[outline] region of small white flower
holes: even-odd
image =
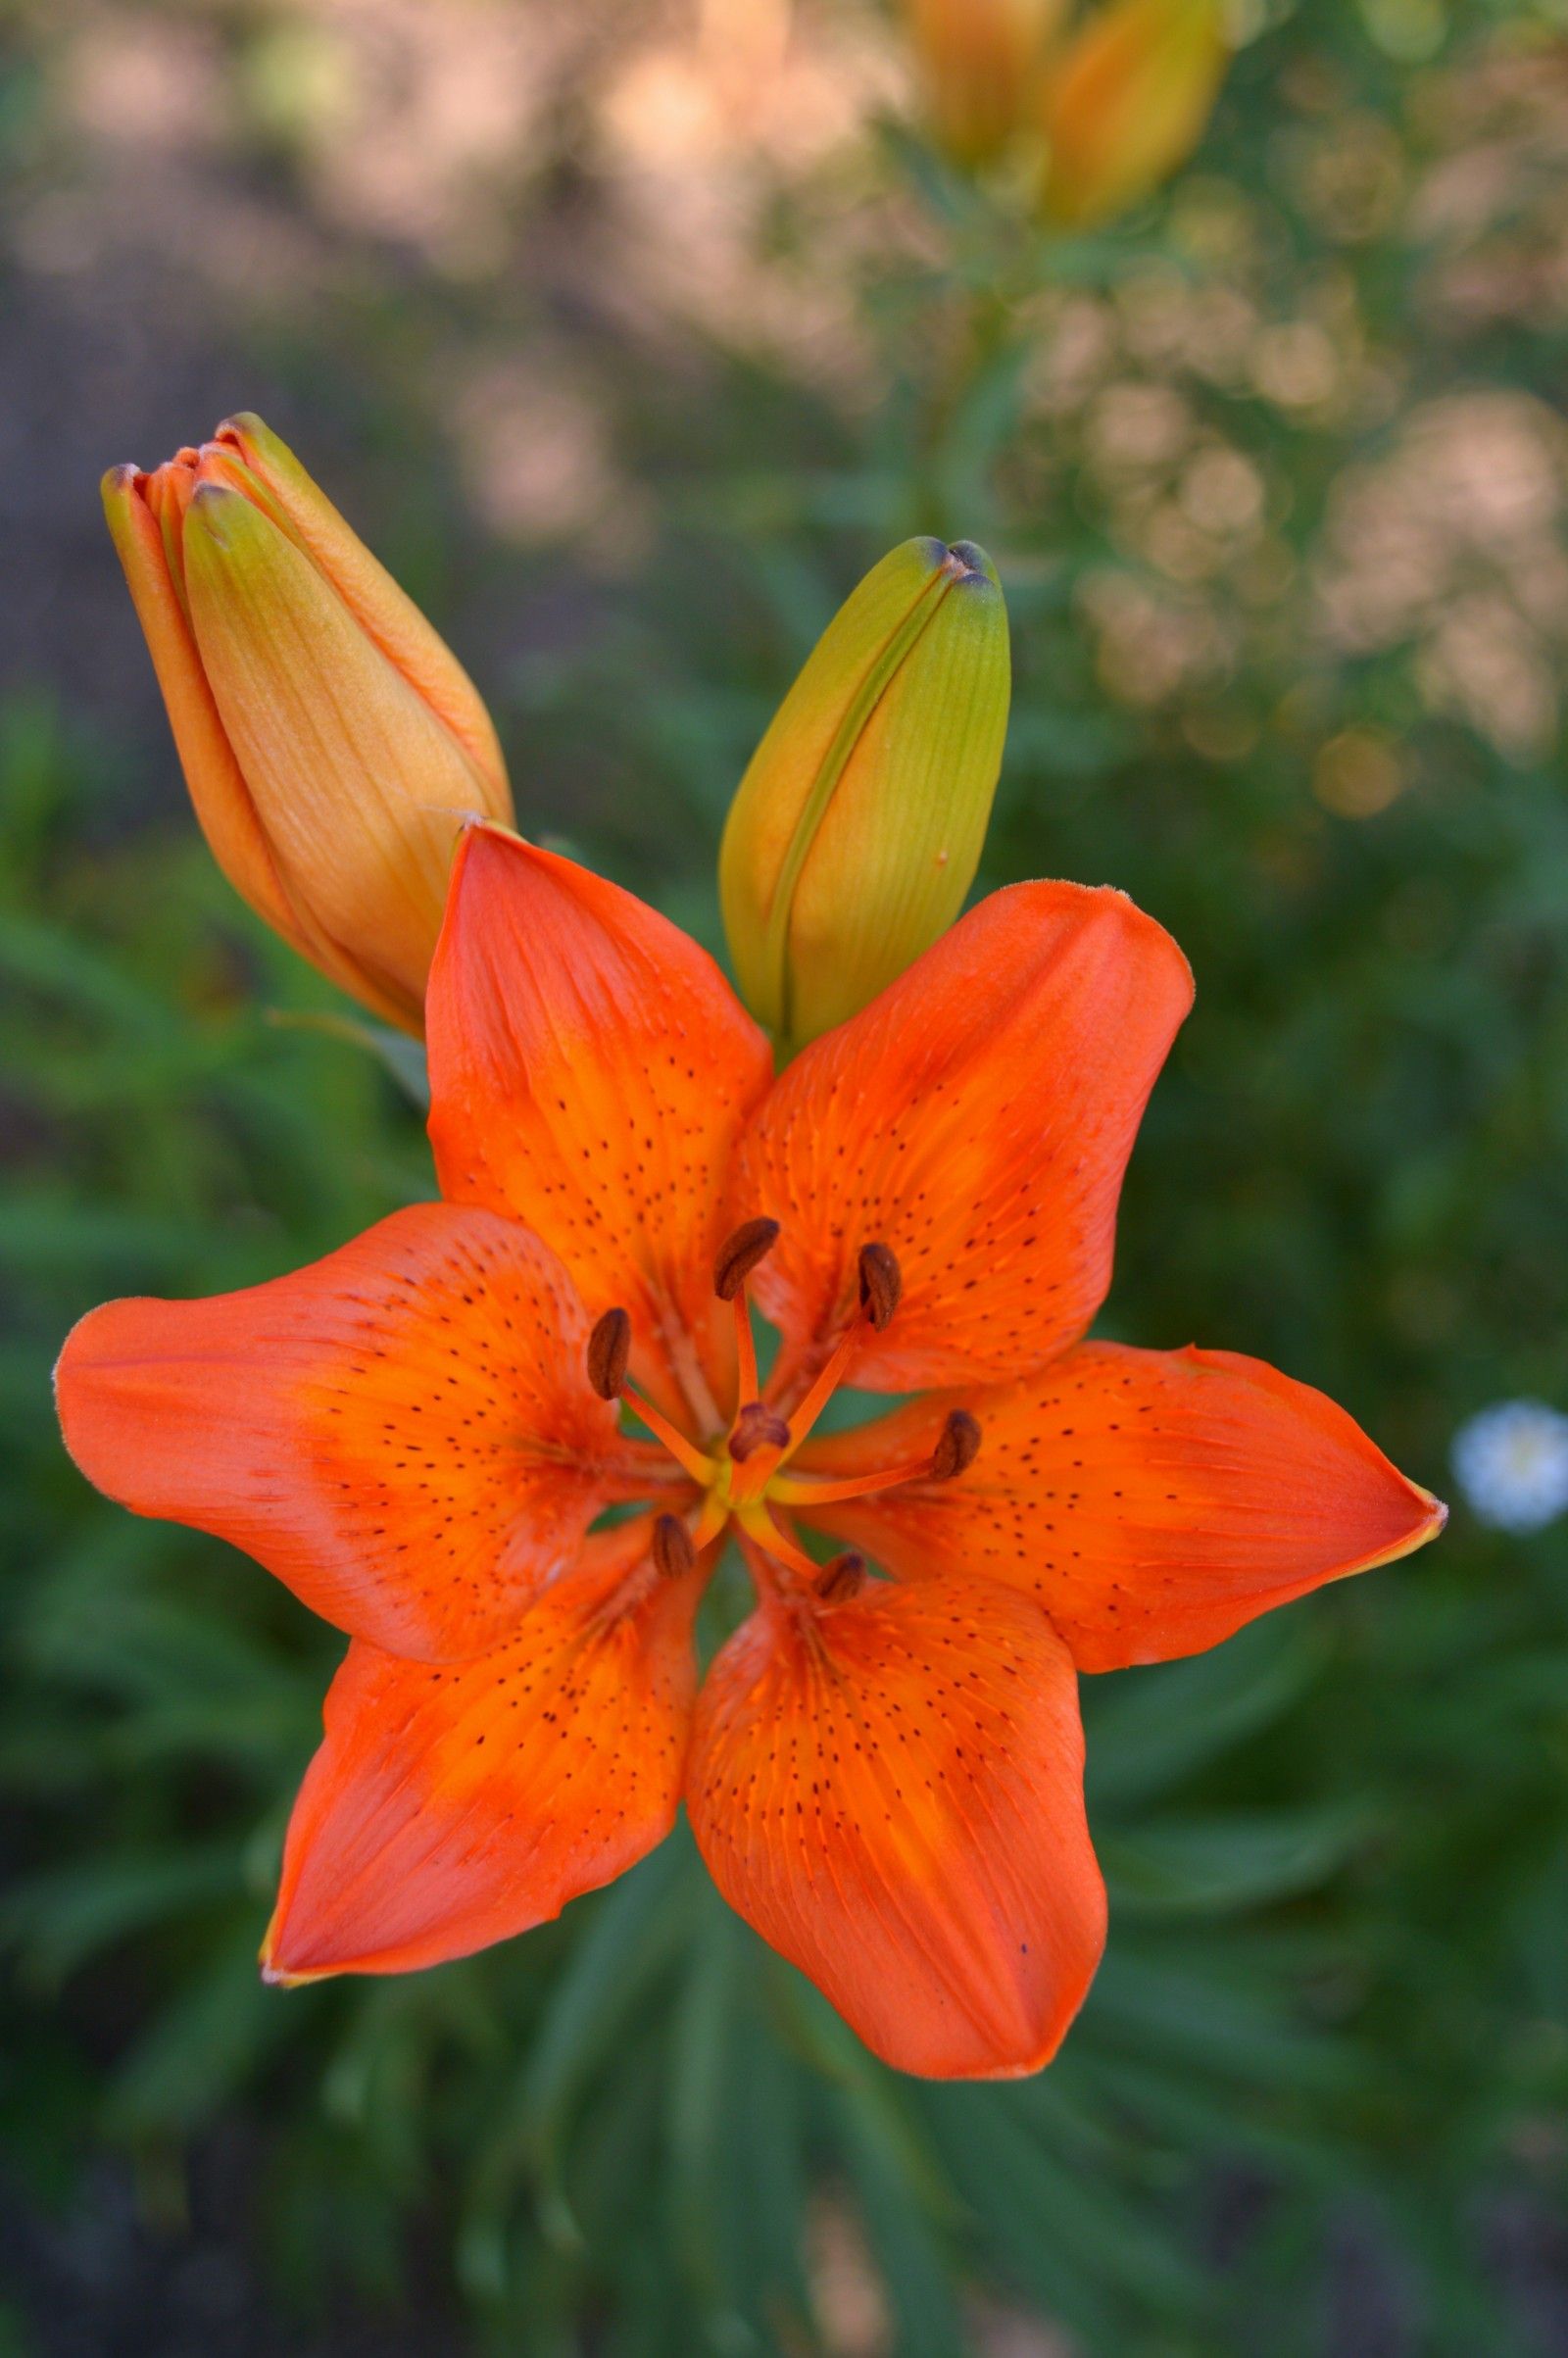
[[[1494,1528],[1516,1534],[1538,1531],[1568,1509],[1568,1417],[1542,1401],[1523,1400],[1494,1403],[1472,1416],[1454,1435],[1450,1457],[1458,1483],[1476,1518]]]

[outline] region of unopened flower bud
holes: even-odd
[[[1043,117],[1049,145],[1043,195],[1046,214],[1060,225],[1083,229],[1103,222],[1150,194],[1187,160],[1207,123],[1229,61],[1223,0],[1112,0],[1087,21],[1048,80]]]
[[[958,913],[979,860],[1002,759],[1011,680],[1004,605],[994,566],[975,545],[915,538],[895,549],[861,581],[822,635],[753,757],[731,808],[720,856],[719,886],[730,948],[743,998],[787,1049],[797,1048],[858,1010],[943,933]]]
[[[154,663],[196,813],[220,867],[242,897],[300,953],[379,1014],[417,1032],[428,966],[443,913],[451,855],[463,819],[476,813],[510,824],[513,810],[500,749],[481,699],[434,629],[348,527],[285,446],[254,416],[239,416],[151,473],[122,466],[104,477],[104,506]]]
[[[1039,78],[1051,40],[1063,14],[1063,0],[905,0],[910,35],[920,65],[932,128],[938,141],[956,163],[970,168],[992,162],[1022,132],[1037,131]]]

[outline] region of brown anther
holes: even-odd
[[[587,1344],[586,1362],[588,1381],[601,1400],[612,1401],[619,1398],[625,1381],[631,1339],[631,1323],[627,1311],[619,1306],[605,1311],[594,1325]]]
[[[727,1445],[731,1457],[738,1463],[743,1463],[760,1448],[767,1446],[781,1450],[788,1448],[791,1438],[790,1427],[783,1417],[760,1401],[754,1401],[742,1407],[737,1414]]]
[[[947,1482],[963,1473],[973,1462],[980,1449],[982,1436],[981,1427],[972,1415],[962,1409],[955,1409],[948,1415],[933,1451],[929,1469],[929,1480]]]
[[[817,1597],[825,1603],[834,1604],[845,1602],[857,1596],[865,1583],[865,1559],[857,1552],[847,1551],[830,1560],[818,1574],[813,1585]]]
[[[902,1274],[897,1257],[885,1243],[873,1242],[862,1247],[858,1254],[859,1305],[878,1333],[886,1328],[898,1307],[902,1293]]]
[[[753,1271],[771,1250],[780,1233],[780,1222],[765,1216],[759,1216],[744,1223],[731,1234],[716,1255],[713,1272],[714,1291],[721,1301],[731,1302]]]
[[[692,1571],[696,1560],[695,1548],[686,1523],[674,1515],[665,1513],[659,1515],[654,1524],[650,1551],[657,1570],[666,1579],[679,1579]]]

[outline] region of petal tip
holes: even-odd
[[[1431,1492],[1390,1466],[1388,1470],[1396,1482],[1402,1486],[1411,1509],[1411,1519],[1406,1528],[1386,1545],[1345,1566],[1344,1573],[1356,1573],[1387,1568],[1414,1553],[1441,1536],[1448,1520],[1449,1508]]]
[[[1184,983],[1189,1007],[1196,994],[1196,981],[1190,960],[1170,930],[1120,886],[1109,883],[1091,885],[1063,879],[1037,878],[1003,887],[989,899],[1001,904],[1015,895],[1054,901],[1060,906],[1063,895],[1075,905],[1084,923],[1102,917],[1120,924],[1128,936],[1137,936],[1170,956]]]
[[[285,1989],[296,1986],[298,1978],[279,1962],[276,1951],[278,1917],[275,1913],[262,1943],[258,1957],[260,1979],[267,1987]]]
[[[1399,1479],[1407,1492],[1414,1516],[1407,1530],[1367,1561],[1353,1568],[1363,1570],[1385,1568],[1417,1551],[1441,1536],[1447,1523],[1449,1512],[1447,1504],[1422,1486],[1401,1475]]]
[[[917,2050],[906,2050],[897,2039],[880,2039],[860,2024],[854,2025],[866,2044],[889,2066],[911,2077],[944,2083],[983,2084],[1029,2079],[1053,2064],[1077,2021],[1102,1965],[1108,1934],[1108,1901],[1097,1860],[1092,1860],[1093,1885],[1081,1893],[1086,1905],[1077,1964],[1053,1992],[1046,2019],[1017,2025],[1016,2041],[1001,2037],[988,2055],[981,2046],[973,2046],[962,2060],[935,2062]]]
[[[339,1968],[325,1968],[315,1971],[291,1971],[263,1957],[260,1967],[260,1978],[267,1987],[289,1990],[310,1986],[318,1982],[335,1977]]]
[[[1445,1529],[1449,1518],[1450,1509],[1446,1503],[1419,1485],[1412,1485],[1425,1509],[1425,1513],[1418,1537],[1418,1544],[1437,1538]]]
[[[470,839],[492,839],[511,853],[527,853],[536,850],[515,829],[482,809],[475,808],[463,813],[463,837],[465,844]]]
[[[140,487],[147,479],[144,471],[133,463],[122,463],[107,468],[100,479],[100,492],[106,507],[139,495]]]
[[[51,1371],[51,1394],[66,1449],[75,1465],[94,1486],[113,1496],[95,1470],[92,1378],[113,1372],[113,1357],[94,1352],[94,1342],[101,1342],[105,1328],[113,1336],[116,1318],[128,1310],[132,1316],[151,1305],[143,1298],[119,1298],[86,1310],[67,1334]]]
[[[280,1905],[270,1925],[259,1953],[259,1971],[262,1982],[270,1988],[291,1990],[337,1976],[345,1968],[335,1965],[314,1967],[291,1966],[281,1961],[279,1954],[282,1909]]]
[[[257,549],[280,536],[251,500],[232,486],[209,478],[197,481],[185,511],[182,533],[187,572],[201,563],[204,554],[214,553],[232,559],[246,540]]]
[[[448,888],[447,922],[458,898],[459,888],[473,858],[488,856],[492,844],[522,850],[530,848],[516,832],[476,808],[453,814],[459,821]]]
[[[242,508],[250,508],[251,504],[234,486],[205,477],[197,483],[190,500],[190,519],[203,519],[211,527]]]

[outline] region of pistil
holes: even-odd
[[[738,1411],[727,1445],[730,1456],[737,1465],[745,1465],[764,1449],[780,1453],[790,1447],[792,1436],[789,1423],[760,1400],[752,1400]]]
[[[791,1425],[759,1399],[740,1407],[726,1445],[733,1468],[729,1489],[731,1505],[737,1509],[765,1491],[792,1445]]]

